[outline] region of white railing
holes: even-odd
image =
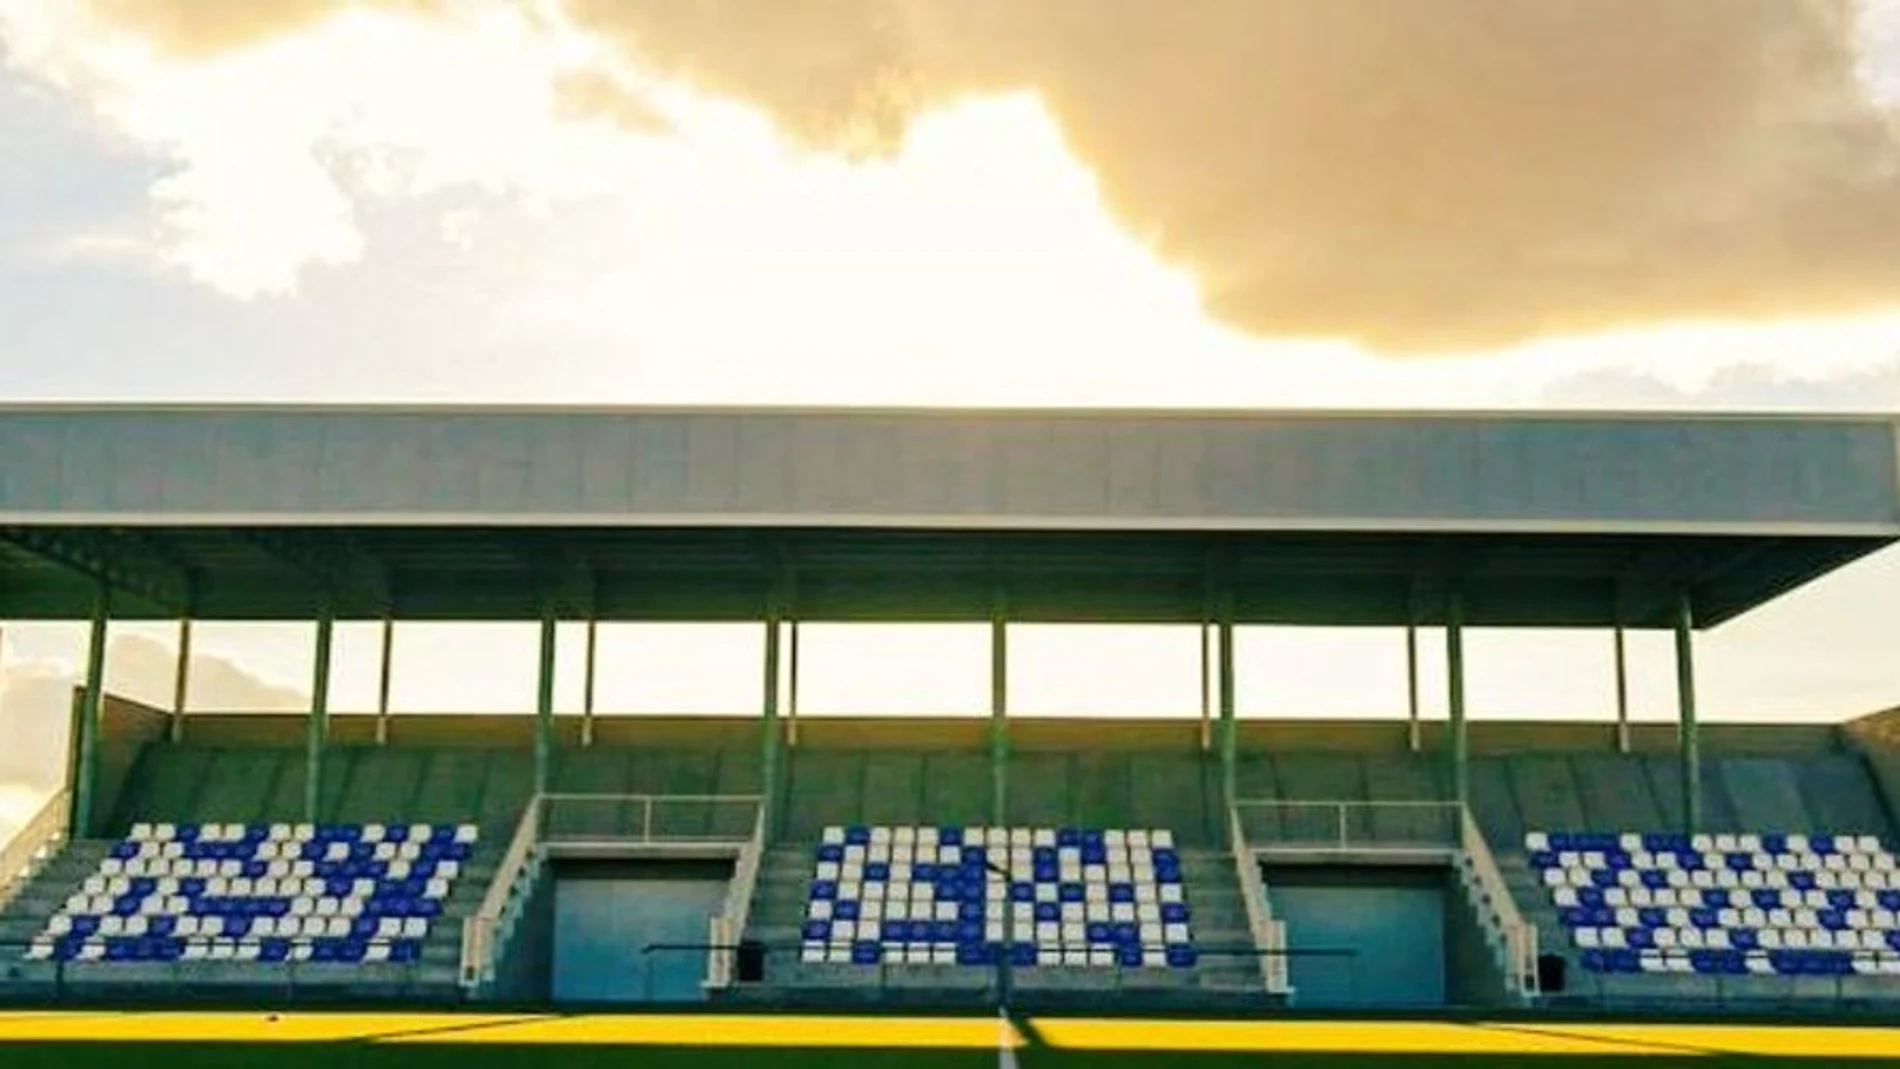
[[[1234,803],[1234,820],[1247,839],[1258,847],[1278,851],[1331,851],[1416,849],[1453,850],[1460,848],[1462,807],[1454,802],[1428,801],[1316,801],[1241,800]]]
[[[465,989],[473,989],[493,979],[498,945],[498,936],[516,898],[515,892],[534,863],[538,863],[538,845],[543,809],[543,799],[536,795],[525,807],[509,845],[478,910],[463,921],[460,969],[460,982]]]
[[[53,858],[67,838],[69,830],[70,792],[63,788],[54,794],[28,822],[0,850],[0,909],[4,908],[42,866]]]
[[[715,990],[725,989],[735,981],[736,944],[744,935],[764,853],[765,813],[761,805],[750,837],[739,853],[723,908],[709,923],[709,944],[713,948],[709,954],[706,987]]]
[[[708,843],[737,845],[744,842],[752,830],[762,798],[758,795],[697,795],[549,793],[543,796],[542,838],[551,842],[583,843],[604,841],[617,844]]]
[[[1231,848],[1252,942],[1259,955],[1258,963],[1264,988],[1272,995],[1290,995],[1284,922],[1273,920],[1259,862],[1247,842],[1238,812],[1229,810]]]
[[[1538,992],[1537,964],[1538,948],[1536,928],[1525,920],[1516,905],[1477,822],[1467,810],[1461,814],[1460,837],[1460,861],[1467,886],[1480,915],[1499,949],[1507,992],[1523,999],[1534,998]]]

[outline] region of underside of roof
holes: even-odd
[[[1710,627],[1886,543],[1882,539],[1827,537],[1326,534],[1146,532],[927,532],[881,530],[418,527],[8,528],[0,531],[0,618],[83,619],[91,610],[99,576],[111,580],[115,618],[312,619],[327,605],[341,618],[533,620],[544,613],[611,620],[756,620],[772,613],[813,621],[979,621],[997,614],[1020,621],[1197,622],[1230,612],[1235,622],[1331,625],[1431,624],[1443,621],[1450,592],[1460,593],[1465,623],[1481,626],[1673,626],[1677,592],[1690,594],[1697,624]]]
[[[329,610],[344,618],[467,619],[758,619],[774,612],[806,620],[1199,621],[1367,625],[1441,621],[1455,593],[1472,625],[1666,627],[1684,593],[1702,627],[1721,622],[1900,537],[1900,470],[1893,417],[733,410],[561,410],[15,406],[0,413],[0,618],[83,618],[109,585],[114,616],[298,620]]]

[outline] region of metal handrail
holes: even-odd
[[[1355,988],[1360,982],[1361,951],[1353,948],[1290,948],[1268,949],[1233,946],[1196,946],[1197,958],[1248,958],[1267,959],[1314,958],[1347,960],[1352,970]],[[640,951],[650,973],[652,955],[670,953],[735,953],[748,945],[767,957],[783,952],[802,955],[803,941],[739,941],[695,943],[653,943],[643,946]],[[1113,966],[1034,966],[1035,969],[1058,969],[1113,973],[1119,983],[1127,974],[1144,975],[1162,972],[1150,966],[1127,966],[1117,961]],[[881,961],[876,966],[854,965],[850,968],[877,971],[879,989],[887,987],[890,974],[912,968],[929,969],[943,966]],[[1165,950],[1167,944],[1140,944],[1140,950]],[[956,966],[956,967],[989,970],[992,965]]]
[[[1285,951],[1285,923],[1273,919],[1258,860],[1247,843],[1238,812],[1229,808],[1231,848],[1250,934],[1257,950],[1272,952]],[[1269,994],[1290,995],[1285,954],[1280,952],[1261,955],[1259,962],[1263,986]]]
[[[463,923],[459,969],[460,983],[467,990],[493,979],[497,946],[497,936],[516,889],[536,858],[543,809],[541,796],[535,796],[525,806],[509,845],[480,905]]]
[[[1473,890],[1479,897],[1479,904],[1489,908],[1489,916],[1480,911],[1487,923],[1495,923],[1500,937],[1507,990],[1524,999],[1535,997],[1539,986],[1537,971],[1537,931],[1521,914],[1504,880],[1482,831],[1467,808],[1461,811],[1461,858],[1468,868]]]
[[[62,789],[52,795],[0,851],[0,910],[9,904],[43,863],[51,859],[66,840],[70,829],[70,789]]]
[[[725,835],[690,836],[673,834],[654,835],[654,812],[657,805],[726,805],[759,804],[764,799],[758,794],[680,794],[551,792],[539,796],[547,811],[565,803],[579,803],[637,805],[641,807],[638,842],[647,843],[660,841],[681,842],[700,840],[723,842],[735,841],[735,836]],[[556,837],[550,832],[543,832],[547,837]],[[596,836],[574,836],[578,838],[591,838]],[[614,838],[627,838],[623,836],[610,836]]]
[[[1330,815],[1331,834],[1322,839],[1311,836],[1283,835],[1273,848],[1336,849],[1414,847],[1424,845],[1449,849],[1458,848],[1459,836],[1452,822],[1464,809],[1456,802],[1428,800],[1309,800],[1241,799],[1233,803],[1234,813],[1244,826],[1248,813],[1258,811],[1285,814],[1311,812]],[[1371,834],[1355,835],[1353,818],[1354,813],[1408,812],[1439,812],[1448,818],[1444,835],[1421,840],[1416,838],[1392,839]]]
[[[721,913],[712,919],[709,928],[712,943],[728,948],[744,935],[749,919],[749,911],[763,859],[765,831],[765,813],[762,804],[755,820],[752,834],[742,848],[735,862],[734,872]],[[732,985],[735,969],[735,951],[731,949],[718,949],[709,954],[706,988],[720,990]]]
[[[240,996],[254,1005],[260,991],[268,990],[288,1001],[327,1002],[361,1000],[355,992],[362,984],[388,982],[404,994],[424,989],[429,961],[371,962],[265,961],[209,958],[162,961],[56,960],[28,958],[34,941],[0,940],[0,981],[25,979],[37,983],[50,972],[50,990],[44,993],[57,1003],[69,998],[95,1000],[100,989],[109,988],[115,1001],[134,997],[166,1001]],[[390,946],[405,940],[376,938],[363,941],[366,946]],[[146,995],[136,994],[134,988],[149,989]],[[366,977],[364,968],[377,970]]]

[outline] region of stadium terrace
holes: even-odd
[[[1900,736],[1878,715],[1843,726],[1699,724],[1695,636],[1900,538],[1900,420],[1871,417],[1451,413],[608,409],[35,405],[0,408],[0,619],[91,621],[66,789],[0,853],[0,998],[32,1006],[287,999],[315,1004],[887,1009],[1017,1007],[1275,1017],[1314,1008],[1597,1012],[1747,1010],[1850,1016],[1900,1008],[1900,871],[1892,799],[1900,796]],[[1176,720],[1034,718],[1007,708],[1012,625],[1093,622],[1191,624],[1201,634],[1202,703]],[[988,707],[935,718],[797,716],[800,624],[964,622],[989,630]],[[1235,629],[1260,624],[1391,627],[1406,635],[1410,701],[1385,720],[1283,722],[1235,715]],[[629,621],[747,621],[763,631],[756,718],[599,715],[594,706],[596,625]],[[1597,723],[1468,722],[1465,627],[1599,628],[1616,651],[1616,702]],[[514,717],[396,714],[388,709],[390,636],[398,623],[461,619],[539,624],[537,700]],[[194,621],[311,620],[316,664],[306,713],[211,714],[184,708]],[[159,620],[180,625],[177,701],[159,708],[106,691],[103,656],[113,622]],[[380,711],[333,715],[328,698],[335,626],[347,620],[383,624]],[[1631,722],[1623,649],[1633,629],[1673,634],[1679,715],[1675,724]],[[556,628],[587,625],[585,709],[556,715]],[[1421,717],[1417,645],[1423,627],[1444,633],[1448,717]]]

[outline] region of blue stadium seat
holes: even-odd
[[[224,960],[278,963],[300,959],[343,962],[418,960],[428,920],[437,916],[480,835],[473,825],[345,825],[341,826],[141,823],[108,850],[99,867],[52,917],[27,954],[45,960],[126,962]],[[396,944],[381,938],[385,930],[407,937]]]
[[[1003,953],[1026,967],[1058,965],[1163,967],[1193,955],[1188,905],[1172,834],[1164,829],[879,827],[833,827],[823,831],[809,893],[803,960],[816,962],[991,964]],[[842,939],[835,923],[850,920],[854,926]],[[874,957],[861,951],[864,943],[882,948]],[[1004,872],[990,871],[992,859]]]
[[[1900,866],[1876,837],[1860,835],[1613,833],[1561,831],[1528,833],[1524,840],[1526,855],[1579,949],[1583,969],[1603,973],[1658,972],[1714,976],[1763,975],[1840,977],[1850,975],[1900,977]]]

